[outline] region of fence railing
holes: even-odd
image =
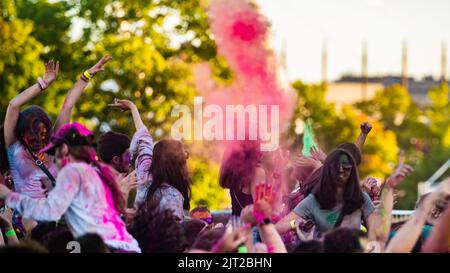
[[[412,210],[393,210],[392,213],[392,223],[396,223],[408,220],[410,218],[414,211]],[[231,210],[213,210],[211,212],[215,220],[215,222],[219,222],[226,223],[231,214]]]

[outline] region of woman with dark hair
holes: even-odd
[[[277,230],[282,234],[303,225],[305,222],[312,221],[316,229],[320,233],[324,233],[332,229],[339,227],[355,228],[359,229],[363,221],[368,229],[368,235],[371,241],[376,241],[383,247],[387,240],[390,228],[391,216],[393,205],[395,187],[407,177],[413,170],[411,166],[400,163],[391,176],[386,179],[385,186],[381,195],[379,208],[375,209],[368,194],[363,192],[359,184],[358,172],[355,160],[348,149],[338,148],[329,154],[325,160],[317,187],[302,201],[298,204],[294,210],[287,215],[276,224]]]
[[[131,154],[136,157],[135,166],[138,185],[135,204],[136,209],[144,202],[153,202],[158,199],[160,209],[170,209],[181,222],[184,218],[185,212],[190,210],[191,187],[191,180],[188,173],[187,164],[188,153],[184,149],[183,145],[180,141],[169,139],[165,139],[158,142],[154,145],[153,140],[141,119],[137,107],[131,101],[125,100],[116,100],[110,106],[117,107],[123,110],[131,110],[132,115],[136,130],[131,142],[130,149]]]
[[[104,70],[104,65],[110,60],[110,56],[104,56],[100,61],[84,73],[68,93],[53,128],[50,120],[46,112],[41,108],[37,106],[31,106],[22,111],[19,109],[25,104],[49,87],[56,78],[59,71],[59,62],[51,60],[46,64],[44,76],[38,78],[37,83],[20,93],[9,102],[5,118],[1,140],[2,147],[0,147],[1,159],[0,163],[2,171],[9,167],[13,178],[15,191],[34,198],[41,198],[46,196],[46,193],[51,187],[49,182],[53,182],[56,175],[56,169],[52,163],[52,158],[39,151],[49,143],[50,136],[52,131],[57,131],[61,126],[70,122],[72,110],[75,104],[88,84],[89,79],[98,72]]]
[[[132,236],[127,232],[126,227],[120,216],[124,211],[124,201],[116,183],[115,177],[111,168],[97,161],[97,157],[94,146],[93,135],[89,130],[79,123],[72,123],[63,126],[56,134],[52,136],[51,143],[41,151],[54,155],[55,165],[59,170],[55,188],[49,193],[48,197],[38,198],[31,198],[23,194],[10,191],[7,187],[0,185],[0,199],[5,199],[7,206],[12,208],[28,219],[39,221],[58,221],[63,215],[68,227],[75,238],[90,233],[97,233],[112,250],[136,252],[140,252],[138,245]]]
[[[311,150],[311,157],[298,156],[294,162],[294,175],[300,186],[292,192],[283,197],[285,205],[283,216],[290,212],[317,187],[321,175],[322,165],[326,159],[327,156],[320,148],[314,147]],[[355,143],[355,144],[347,142],[343,143],[336,147],[347,151],[353,158],[357,166],[361,164],[362,160],[362,152],[365,141],[372,128],[371,124],[367,122],[360,123],[360,133]]]
[[[298,204],[296,208],[277,223],[277,228],[280,233],[284,233],[290,230],[297,225],[296,221],[305,220],[311,220],[315,224],[317,232],[324,233],[341,225],[347,227],[360,228],[362,218],[367,221],[375,209],[368,195],[362,191],[359,185],[358,173],[355,162],[350,153],[343,149],[336,149],[327,156],[322,169],[319,183],[312,193],[307,196],[303,201]]]
[[[256,183],[262,182],[266,180],[266,173],[261,164],[262,154],[258,141],[245,140],[238,143],[237,146],[225,152],[223,162],[220,169],[219,182],[221,187],[229,189],[229,193],[232,201],[232,215],[240,216],[242,209],[247,206],[253,204],[253,195]]]

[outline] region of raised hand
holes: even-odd
[[[312,171],[319,168],[322,164],[321,162],[310,157],[307,157],[300,154],[296,158],[293,163],[294,167],[294,174],[297,180],[301,183],[310,175]]]
[[[131,110],[136,107],[134,103],[128,100],[126,100],[114,99],[114,103],[112,104],[108,104],[108,106],[112,107],[116,107],[122,110],[122,111],[126,111]]]
[[[386,187],[394,188],[397,187],[398,184],[405,180],[406,177],[414,171],[414,169],[410,166],[405,164],[401,164],[395,169],[393,174],[386,180]]]
[[[327,156],[319,147],[314,146],[310,148],[311,157],[314,159],[323,163],[325,160]]]
[[[380,187],[379,187],[376,179],[372,177],[368,177],[368,178],[364,180],[362,187],[363,190],[371,197],[372,201],[375,201],[379,196],[381,192],[381,191]]]
[[[360,128],[361,132],[362,133],[366,135],[370,134],[369,133],[372,129],[372,125],[368,122],[364,122],[360,124]]]
[[[236,251],[239,246],[244,245],[248,238],[245,232],[249,229],[250,225],[242,225],[238,217],[232,216],[228,225],[227,225],[225,233],[212,249],[212,252],[219,253],[228,253]]]
[[[50,85],[56,79],[59,72],[59,61],[50,60],[46,65],[45,63],[45,72],[43,78],[44,82],[48,85]]]
[[[110,61],[112,58],[111,56],[107,55],[105,55],[93,66],[89,69],[88,68],[88,72],[92,75],[94,75],[97,73],[101,71],[104,71],[106,63]]]
[[[257,223],[262,223],[266,219],[271,219],[272,215],[272,202],[274,194],[271,184],[266,183],[262,182],[255,185],[255,194],[253,204],[253,215]]]

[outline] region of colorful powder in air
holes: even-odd
[[[317,143],[316,143],[312,127],[311,120],[308,120],[308,121],[305,125],[303,137],[303,147],[302,154],[305,156],[310,156],[311,154],[311,148],[314,147],[318,147]]]
[[[257,105],[268,105],[269,111],[271,105],[278,105],[280,112],[278,123],[281,130],[288,124],[293,110],[295,94],[286,87],[289,83],[282,83],[279,78],[280,68],[275,52],[269,47],[270,29],[270,23],[254,2],[246,0],[213,0],[209,8],[210,27],[213,34],[218,48],[218,52],[226,61],[233,73],[233,83],[229,86],[220,86],[211,79],[209,66],[204,64],[198,66],[196,73],[196,80],[197,88],[204,98],[205,105],[214,104],[220,106],[225,113],[225,105]],[[229,141],[226,146],[230,145]]]

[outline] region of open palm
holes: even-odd
[[[107,55],[105,55],[92,67],[88,70],[89,73],[93,75],[101,71],[104,71],[106,63],[110,61],[112,58],[111,56]]]
[[[59,72],[59,61],[50,60],[46,65],[45,63],[45,71],[43,79],[44,81],[47,85],[51,83],[56,79]]]

